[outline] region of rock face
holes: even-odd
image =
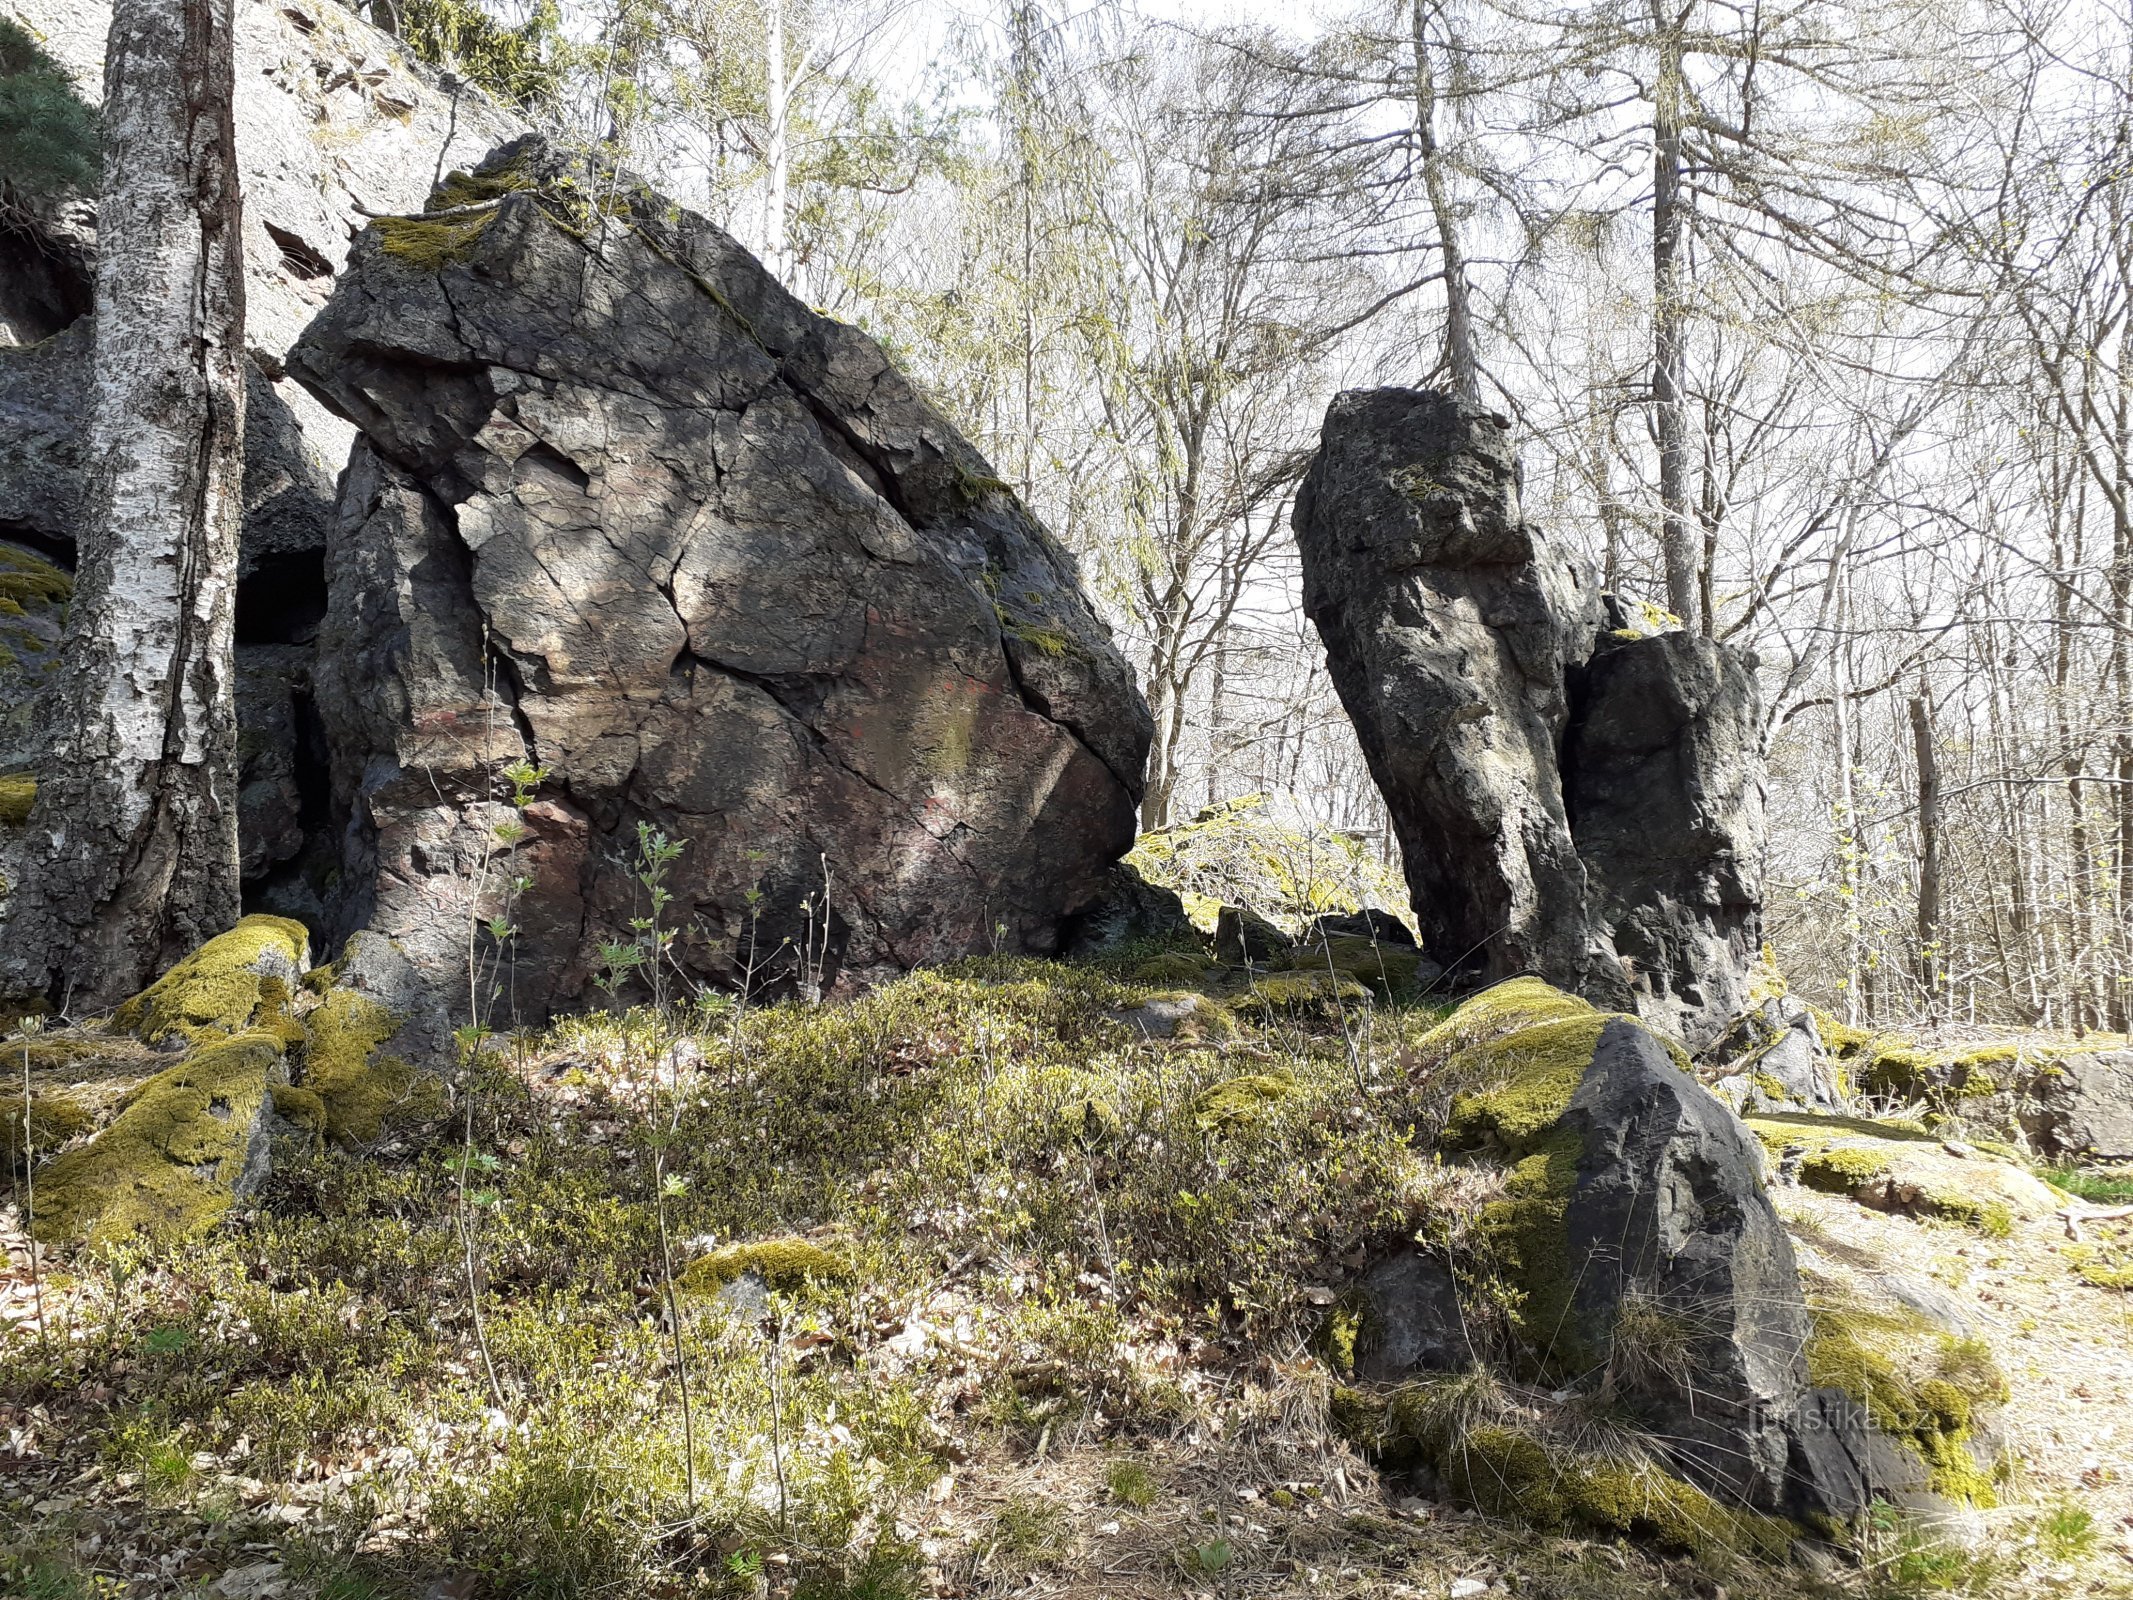
[[[363,234],[331,302],[291,355],[290,370],[364,433],[346,477],[328,561],[331,599],[317,678],[347,835],[341,926],[368,925],[402,940],[419,965],[449,967],[466,938],[473,885],[528,879],[510,906],[521,1008],[538,1011],[586,994],[598,942],[624,936],[643,899],[632,873],[642,827],[680,843],[667,883],[680,962],[698,975],[802,984],[982,949],[1056,949],[1061,918],[1094,901],[1131,836],[1151,724],[1137,691],[1058,546],[863,334],[808,312],[720,230],[605,172],[580,172],[527,139],[439,189],[440,217],[388,220]],[[514,815],[501,771],[517,760],[544,774]],[[494,826],[515,817],[527,831],[505,861]]]
[[[1638,629],[1522,516],[1505,420],[1433,392],[1386,389],[1344,393],[1333,402],[1293,516],[1304,565],[1305,602],[1403,847],[1409,887],[1429,955],[1447,967],[1490,980],[1531,972],[1602,1003],[1624,1006],[1701,1046],[1743,1007],[1747,966],[1758,946],[1762,807],[1753,679],[1742,663],[1708,639]]]
[[[2133,1051],[2105,1051],[2066,1055],[2036,1072],[2025,1085],[2015,1116],[2026,1139],[2039,1152],[2062,1159],[2133,1161]]]
[[[451,85],[340,6],[299,0],[237,0],[237,152],[245,191],[247,339],[254,361],[248,389],[244,520],[237,611],[243,865],[248,904],[317,917],[317,883],[331,864],[316,846],[327,821],[323,735],[313,709],[308,669],[325,598],[323,559],[336,479],[353,432],[284,375],[281,358],[324,300],[362,212],[417,206],[445,162],[470,160],[519,126],[475,90]],[[17,196],[0,239],[0,533],[21,556],[70,572],[86,499],[81,452],[89,402],[95,227],[93,196]],[[57,639],[56,605],[8,590],[25,613],[0,615],[0,773],[35,772],[43,668]],[[91,106],[101,97],[109,5],[98,0],[15,0],[10,9]]]

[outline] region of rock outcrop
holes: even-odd
[[[1665,1466],[1714,1502],[1811,1526],[1853,1518],[1878,1499],[1910,1505],[1975,1497],[1983,1480],[1967,1444],[1973,1414],[1995,1403],[1997,1375],[1973,1374],[1960,1438],[1925,1413],[1898,1415],[1888,1404],[1891,1364],[1934,1352],[1945,1331],[1915,1305],[1872,1314],[1909,1332],[1898,1353],[1865,1348],[1861,1308],[1813,1305],[1788,1236],[1762,1184],[1763,1157],[1755,1135],[1694,1081],[1685,1056],[1629,1016],[1605,1013],[1531,978],[1498,985],[1469,1001],[1416,1048],[1418,1064],[1466,1086],[1455,1098],[1442,1140],[1449,1155],[1508,1167],[1502,1196],[1480,1212],[1477,1247],[1448,1305],[1442,1290],[1402,1301],[1457,1325],[1401,1335],[1423,1369],[1448,1365],[1437,1347],[1460,1347],[1492,1314],[1486,1300],[1504,1286],[1518,1374],[1558,1396],[1597,1395],[1662,1445]],[[1362,1289],[1375,1302],[1382,1292],[1369,1278]]]
[[[337,474],[347,457],[353,431],[285,377],[281,358],[323,302],[364,212],[418,206],[438,172],[519,131],[519,124],[474,89],[448,82],[340,6],[303,0],[237,0],[237,152],[245,193],[248,381],[245,492],[237,614],[243,863],[248,903],[314,917],[329,855],[315,847],[327,822],[324,750],[308,681],[313,644],[324,609],[324,552]],[[0,230],[0,535],[15,548],[0,564],[70,573],[84,508],[83,448],[93,347],[94,196],[11,194],[9,227]],[[43,668],[57,639],[56,608],[42,590],[0,616],[0,774],[35,773]],[[16,0],[9,9],[91,108],[100,100],[109,8],[102,0]]]
[[[1523,517],[1505,420],[1436,392],[1386,389],[1344,393],[1333,402],[1293,516],[1304,564],[1305,604],[1327,648],[1329,668],[1393,818],[1426,951],[1441,965],[1488,981],[1531,972],[1604,1004],[1626,1006],[1700,1047],[1742,1009],[1759,931],[1762,806],[1753,678],[1740,660],[1708,639],[1635,625]]]
[[[530,139],[441,185],[434,215],[381,220],[360,237],[332,300],[292,353],[289,370],[361,430],[333,533],[318,687],[348,839],[339,922],[396,936],[423,967],[456,965],[480,885],[520,884],[477,910],[510,918],[521,1015],[587,995],[598,949],[644,912],[635,856],[653,833],[680,844],[667,880],[677,960],[697,976],[802,984],[984,949],[1054,950],[1062,918],[1094,902],[1131,837],[1151,723],[1126,666],[1081,594],[1070,559],[869,338],[804,308],[727,235],[612,172],[580,170]]]

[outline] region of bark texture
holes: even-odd
[[[19,844],[0,955],[0,987],[92,1007],[138,990],[160,965],[229,925],[238,916],[237,771],[232,658],[237,542],[241,518],[245,392],[241,212],[234,147],[231,0],[118,0],[107,50],[97,284],[96,361],[88,440],[88,510],[69,631],[46,714],[52,727],[35,808]]]

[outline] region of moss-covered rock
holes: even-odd
[[[305,1039],[299,1056],[301,1086],[321,1104],[324,1135],[339,1143],[357,1145],[375,1143],[394,1114],[431,1115],[440,1107],[442,1092],[438,1080],[383,1048],[400,1029],[402,1019],[380,1002],[349,988],[332,988],[305,1020]]]
[[[138,1234],[160,1242],[190,1236],[210,1226],[264,1176],[271,1088],[286,1073],[280,1037],[267,1031],[254,1031],[204,1045],[181,1063],[153,1077],[131,1094],[112,1123],[86,1143],[61,1154],[38,1173],[32,1229],[40,1239],[61,1243],[109,1243]]]
[[[774,1293],[796,1294],[812,1286],[831,1286],[851,1281],[852,1267],[841,1255],[798,1235],[730,1244],[690,1263],[676,1280],[683,1293],[712,1296],[750,1276]]]
[[[1348,973],[1292,970],[1269,973],[1254,980],[1246,992],[1232,1003],[1241,1015],[1268,1022],[1284,1017],[1299,1017],[1331,1022],[1371,1002],[1371,991]]]
[[[1348,935],[1304,943],[1282,958],[1281,965],[1288,970],[1323,973],[1336,972],[1365,986],[1382,999],[1393,1000],[1410,999],[1442,971],[1413,946],[1373,941],[1366,937]]]
[[[34,804],[39,782],[33,775],[18,775],[0,776],[0,825],[18,827],[25,823]]]
[[[1815,1190],[1849,1197],[1875,1209],[1933,1217],[1969,1226],[1989,1236],[2004,1236],[2017,1221],[2048,1216],[2064,1203],[2063,1195],[2025,1170],[2005,1147],[1947,1142],[1914,1124],[1796,1113],[1747,1120],[1779,1173]]]
[[[1206,977],[1211,965],[1206,957],[1185,952],[1172,951],[1160,953],[1142,961],[1133,967],[1131,975],[1136,981],[1163,986],[1198,983]]]
[[[1284,1074],[1248,1074],[1224,1080],[1203,1091],[1194,1101],[1194,1123],[1205,1133],[1242,1130],[1259,1126],[1297,1090],[1296,1080]]]
[[[1986,1462],[1979,1459],[1979,1421],[1986,1412],[2006,1402],[2006,1380],[1981,1342],[1951,1334],[1914,1309],[1892,1302],[1874,1308],[1853,1303],[1840,1306],[1818,1301],[1811,1309],[1813,1330],[1805,1351],[1810,1382],[1837,1391],[1863,1408],[1878,1433],[1914,1453],[1921,1460],[1933,1491],[1946,1499],[1990,1507],[1997,1503],[1993,1454],[1985,1445]]]
[[[75,1097],[59,1091],[33,1092],[26,1101],[21,1093],[0,1097],[0,1161],[11,1165],[20,1159],[26,1146],[43,1156],[50,1154],[94,1125],[94,1111]]]
[[[1705,1559],[1747,1555],[1767,1560],[1782,1560],[1801,1531],[1782,1518],[1725,1504],[1650,1460],[1614,1457],[1575,1449],[1507,1416],[1472,1417],[1460,1400],[1475,1380],[1455,1378],[1414,1384],[1375,1406],[1359,1392],[1336,1415],[1336,1424],[1385,1462],[1427,1462],[1451,1497],[1484,1512],[1552,1533],[1601,1533],[1629,1537]]]
[[[119,1006],[112,1019],[117,1026],[156,1046],[176,1041],[197,1045],[258,1028],[274,1034],[284,1046],[301,1039],[301,1030],[289,1013],[289,1002],[309,966],[308,932],[300,922],[279,917],[254,914],[186,957],[146,990]]]

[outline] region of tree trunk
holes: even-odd
[[[233,132],[232,0],[116,0],[107,53],[88,492],[74,604],[49,703],[52,737],[12,877],[17,886],[0,941],[0,982],[17,995],[42,995],[77,1009],[100,1007],[137,990],[160,966],[229,925],[239,913],[236,744],[232,678],[233,608],[241,496],[244,378],[240,205]]]
[[[1940,779],[1924,685],[1908,704],[1917,770],[1919,856],[1916,907],[1917,974],[1929,1018],[1940,1021],[1942,1010],[1941,906],[1941,824]]]
[[[766,23],[767,173],[763,225],[767,264],[779,282],[790,287],[791,265],[789,258],[787,216],[789,173],[789,83],[787,75],[784,0],[768,0]]]
[[[1660,58],[1654,97],[1653,304],[1654,351],[1653,396],[1655,438],[1659,454],[1662,547],[1669,607],[1692,632],[1704,628],[1698,613],[1697,552],[1691,536],[1688,512],[1688,460],[1685,414],[1685,321],[1681,290],[1681,260],[1686,220],[1682,184],[1683,48],[1681,18],[1667,9],[1670,0],[1651,0]]]
[[[1457,217],[1444,181],[1443,160],[1435,134],[1436,89],[1427,36],[1425,0],[1412,0],[1411,20],[1414,61],[1415,128],[1425,186],[1441,251],[1446,310],[1443,361],[1453,391],[1460,399],[1479,404],[1480,378],[1465,262]]]

